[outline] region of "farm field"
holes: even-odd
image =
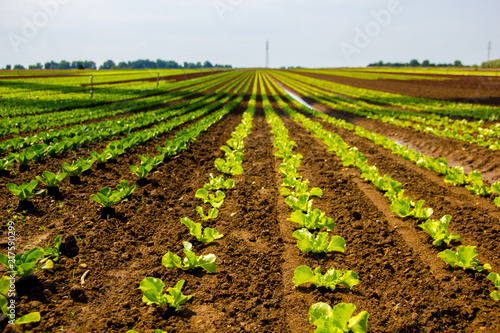
[[[354,332],[499,332],[500,299],[500,275],[500,178],[500,102],[498,77],[408,73],[396,83],[398,73],[362,74],[335,75],[335,70],[235,70],[215,72],[118,73],[115,80],[111,71],[95,86],[93,99],[81,78],[44,75],[0,78],[0,254],[3,263],[9,252],[24,253],[38,246],[40,256],[29,266],[17,267],[15,307],[16,318],[38,312],[41,320],[14,326],[0,320],[2,332],[154,332],[157,328],[167,332],[316,332],[340,332],[327,317],[314,321],[309,310],[316,305],[315,317],[344,302],[356,308],[343,316]],[[187,269],[194,252],[201,267]],[[183,287],[180,294],[173,289],[175,285]],[[9,270],[0,264],[2,276]],[[50,179],[60,172],[60,181]]]

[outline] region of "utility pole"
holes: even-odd
[[[488,56],[487,60],[490,61],[491,47],[491,41],[489,41],[488,46]]]
[[[265,67],[268,68],[269,68],[269,43],[266,39],[266,63]]]

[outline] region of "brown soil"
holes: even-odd
[[[212,162],[223,155],[220,149],[240,121],[246,102],[209,129],[183,153],[167,161],[150,176],[146,185],[139,186],[129,200],[116,206],[117,216],[103,221],[98,204],[88,197],[104,186],[115,186],[122,178],[136,184],[136,179],[127,168],[131,164],[138,164],[140,154],[156,155],[154,146],[173,136],[173,132],[135,149],[100,169],[93,167],[90,174],[83,176],[81,185],[70,185],[65,179],[61,197],[42,196],[35,200],[34,209],[20,215],[16,210],[18,203],[3,184],[28,181],[45,169],[59,168],[63,158],[75,159],[68,155],[29,170],[0,176],[0,209],[2,217],[1,253],[6,253],[5,222],[17,215],[16,235],[21,247],[44,244],[60,233],[67,244],[53,270],[40,271],[27,280],[18,282],[17,315],[40,310],[42,322],[18,327],[20,332],[125,332],[131,328],[144,333],[159,328],[170,332],[314,332],[314,326],[309,323],[308,308],[316,302],[326,302],[333,306],[340,302],[354,303],[359,311],[369,311],[369,332],[499,332],[500,307],[488,294],[495,289],[485,274],[453,269],[436,257],[443,248],[433,247],[429,238],[417,225],[414,219],[399,219],[390,211],[388,200],[360,177],[357,171],[342,166],[342,161],[327,150],[326,146],[300,125],[288,118],[272,100],[275,110],[282,118],[292,140],[297,142],[296,151],[304,156],[299,172],[311,185],[323,188],[324,196],[314,200],[314,205],[335,219],[337,225],[333,233],[344,237],[348,246],[344,254],[306,255],[301,253],[291,235],[297,225],[287,220],[291,212],[280,193],[281,177],[278,171],[280,160],[273,156],[272,136],[258,99],[253,131],[245,141],[244,175],[235,177],[236,187],[226,192],[227,197],[217,219],[201,223],[225,234],[224,238],[208,245],[198,243],[178,220],[186,216],[199,222],[195,207],[201,204],[194,194],[207,180],[210,173],[218,174]],[[478,245],[481,262],[489,262],[496,272],[500,267],[498,240],[500,212],[491,200],[474,196],[464,189],[447,185],[435,174],[419,168],[364,139],[322,123],[324,128],[337,133],[367,156],[369,162],[403,183],[407,194],[413,198],[426,200],[427,206],[434,208],[434,217],[452,214],[451,230],[460,234],[464,244]],[[350,291],[342,285],[332,292],[306,284],[297,288],[292,283],[293,271],[300,265],[356,271],[361,282]],[[182,279],[187,280],[182,293],[194,296],[179,311],[146,305],[141,300],[140,281],[147,276],[159,278],[169,287]],[[194,271],[168,270],[161,265],[161,258],[168,250],[182,255],[182,241],[191,241],[197,254],[215,253],[219,267],[216,274]],[[441,142],[387,125],[378,128],[417,146],[430,151]],[[436,154],[459,151],[462,146],[449,140]],[[481,168],[480,158],[475,154],[468,165]],[[369,120],[351,119],[370,129]],[[79,279],[88,270],[84,285]],[[325,112],[338,115],[337,111],[324,108]],[[77,155],[86,154],[83,148]],[[12,332],[12,326],[3,331]]]
[[[450,79],[448,80],[396,80],[390,79],[368,80],[330,75],[302,72],[298,73],[302,75],[357,87],[417,97],[435,99],[440,99],[457,102],[481,104],[500,106],[500,77],[492,76],[438,75]]]

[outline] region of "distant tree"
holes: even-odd
[[[64,70],[71,69],[71,64],[67,61],[63,60],[59,63],[58,68],[59,69]]]
[[[13,69],[16,70],[23,70],[25,69],[24,66],[23,66],[19,64],[18,64],[16,65],[15,65]]]
[[[113,66],[117,66],[116,65],[113,60],[108,60],[104,62],[99,68],[100,70],[105,69],[103,70],[108,70],[112,68]]]
[[[117,65],[119,69],[128,69],[129,67],[128,63],[124,62],[121,62]]]
[[[213,66],[209,61],[205,61],[203,65],[203,68],[213,68]]]
[[[461,61],[460,60],[456,60],[454,63],[454,66],[457,67],[463,67],[463,65]]]
[[[5,66],[7,67],[4,69],[8,70],[12,70],[10,69],[12,68],[10,64]]]
[[[425,60],[422,62],[422,66],[425,67],[429,67],[430,65],[430,61],[429,60]]]
[[[34,65],[30,65],[29,64],[28,69],[32,70],[30,69],[43,69],[43,67],[41,63],[37,63]]]
[[[418,60],[414,59],[410,61],[409,66],[413,67],[417,67],[420,66],[420,62],[419,64]]]

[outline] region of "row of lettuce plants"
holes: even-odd
[[[187,98],[201,91],[226,81],[230,78],[234,78],[236,74],[214,77],[208,77],[175,83],[170,84],[166,90],[149,97],[134,99],[126,96],[116,103],[108,104],[90,108],[80,106],[76,108],[62,112],[53,112],[34,116],[5,118],[0,125],[0,135],[17,134],[43,129],[50,129],[56,126],[58,127],[81,123],[93,120],[134,112],[161,105],[178,100],[182,98]]]
[[[293,232],[293,236],[299,240],[297,244],[301,252],[325,253],[333,251],[345,252],[345,241],[342,237],[335,235],[330,238],[327,232],[333,230],[335,226],[334,220],[318,209],[312,206],[312,196],[322,197],[323,193],[319,187],[308,190],[308,180],[304,180],[298,172],[302,155],[293,153],[293,148],[297,144],[289,139],[288,131],[278,115],[274,112],[266,94],[264,85],[261,81],[260,86],[264,110],[267,120],[271,127],[271,132],[274,137],[274,145],[277,149],[275,156],[283,160],[279,168],[283,178],[281,194],[286,196],[285,203],[294,210],[289,220],[297,223],[302,228]],[[352,331],[358,333],[367,332],[368,319],[369,315],[365,310],[356,315],[352,316],[356,308],[354,304],[339,303],[332,308],[328,303],[319,302],[312,305],[309,310],[309,321],[318,328],[314,332],[347,332]],[[333,266],[322,275],[320,265],[313,270],[308,266],[304,265],[298,267],[294,272],[293,282],[295,286],[307,283],[312,283],[318,287],[324,287],[334,291],[337,285],[344,285],[351,289],[360,282],[356,272],[336,270]],[[316,236],[308,230],[326,229],[326,232],[319,232]]]
[[[331,124],[354,132],[358,136],[368,139],[378,145],[390,150],[394,154],[412,162],[419,166],[445,176],[444,182],[457,186],[463,186],[473,194],[487,197],[495,195],[494,202],[500,208],[500,182],[497,182],[488,187],[483,180],[481,172],[475,170],[466,175],[462,166],[449,167],[447,159],[442,157],[436,158],[431,157],[411,149],[404,145],[399,144],[395,141],[375,132],[370,131],[360,126],[354,126],[350,123],[334,118],[310,108],[297,102],[292,98],[287,95],[285,91],[276,85],[277,89],[286,96],[289,101],[306,112]]]
[[[90,76],[79,77],[75,76],[71,77],[25,78],[4,80],[0,92],[3,97],[0,106],[0,117],[28,116],[85,107],[87,108],[133,98],[141,98],[154,95],[169,90],[173,80],[164,80],[160,86],[157,82],[148,82],[138,79],[137,75],[121,75],[118,79],[117,75],[111,80],[120,82],[108,82],[108,84],[101,84],[103,80],[101,73],[93,73],[93,99],[90,95]],[[193,80],[184,80],[183,85],[187,85],[196,80],[220,76],[220,72],[212,75],[202,76]]]
[[[214,162],[215,166],[221,173],[215,177],[211,174],[207,183],[196,192],[195,196],[205,204],[211,204],[206,216],[201,205],[196,208],[201,220],[216,219],[220,209],[224,202],[225,195],[224,191],[235,187],[235,182],[232,178],[225,179],[225,176],[241,175],[244,171],[241,166],[244,150],[244,139],[251,133],[257,90],[256,80],[255,80],[247,110],[242,114],[242,120],[232,133],[231,137],[221,149],[225,154],[225,159],[219,158]],[[163,293],[165,285],[159,278],[147,277],[141,281],[139,289],[143,292],[142,301],[148,305],[155,304],[159,306],[166,305],[180,310],[182,305],[191,299],[193,295],[183,295],[181,290],[186,280],[181,280],[172,288],[167,288],[167,293]],[[184,241],[183,246],[184,259],[169,250],[162,258],[162,265],[169,270],[175,268],[186,270],[200,268],[210,273],[216,273],[217,268],[216,255],[211,253],[206,255],[198,255],[194,252],[192,243]],[[215,228],[203,228],[202,224],[193,221],[187,217],[183,217],[180,222],[189,229],[190,234],[203,244],[207,244],[223,237]],[[220,170],[221,159],[224,165],[229,164],[233,165],[231,161],[236,154],[241,159],[238,167]],[[238,103],[242,101],[243,97],[250,85],[247,85],[244,93],[237,98]],[[126,333],[138,333],[134,330],[130,330]],[[165,332],[158,329],[154,332]]]
[[[456,234],[448,232],[448,226],[451,219],[451,215],[445,215],[439,220],[430,219],[434,209],[424,207],[424,200],[414,201],[410,198],[404,196],[403,185],[388,174],[381,176],[376,166],[369,165],[365,156],[355,147],[351,147],[337,134],[324,130],[321,124],[308,118],[291,108],[282,100],[269,83],[269,88],[277,102],[290,117],[301,124],[308,130],[314,134],[316,138],[321,139],[330,151],[334,152],[343,162],[343,166],[355,167],[359,170],[362,178],[370,182],[390,200],[391,204],[390,209],[400,217],[413,217],[420,221],[427,221],[418,225],[431,236],[434,245],[440,245],[443,241],[449,245],[452,240],[459,241],[460,237]],[[439,252],[438,257],[453,267],[455,266],[480,272],[491,269],[490,264],[481,264],[477,258],[478,253],[474,246],[459,245],[456,252],[449,249]],[[345,120],[336,120],[341,123]]]
[[[400,127],[406,128],[410,127],[417,131],[428,133],[441,137],[451,138],[495,150],[500,149],[500,141],[495,138],[500,136],[500,126],[492,125],[490,129],[485,129],[481,127],[477,127],[479,134],[475,136],[468,133],[460,133],[460,131],[447,127],[446,123],[441,120],[426,121],[433,124],[440,123],[439,127],[434,127],[430,125],[423,123],[422,117],[415,116],[406,112],[389,109],[373,105],[359,105],[364,102],[354,101],[344,102],[341,97],[336,95],[303,83],[298,81],[285,80],[286,84],[302,94],[321,103],[328,105],[333,108],[367,118],[377,120]],[[278,76],[282,81],[282,76]],[[488,137],[493,137],[493,139],[488,139]]]
[[[14,162],[24,165],[28,164],[32,160],[38,161],[44,158],[48,155],[52,157],[59,155],[67,151],[72,150],[102,141],[119,134],[129,133],[125,138],[111,142],[105,150],[101,153],[93,152],[92,156],[100,162],[104,162],[108,159],[113,158],[127,150],[132,148],[139,144],[149,140],[172,129],[166,124],[177,123],[194,115],[198,116],[215,109],[227,102],[228,97],[218,101],[221,97],[228,95],[225,91],[244,80],[233,82],[218,89],[214,93],[196,100],[194,103],[189,102],[173,105],[157,111],[145,114],[142,116],[132,116],[134,121],[118,120],[114,122],[109,122],[114,126],[110,127],[104,126],[107,122],[99,124],[98,128],[91,131],[86,131],[82,134],[59,141],[56,140],[48,144],[38,144],[29,147],[18,153],[11,153],[5,158],[0,161],[0,170],[6,170],[12,167]],[[152,125],[157,124],[151,128],[137,132],[131,131]],[[166,123],[164,122],[172,118],[172,120]]]
[[[483,120],[499,120],[498,108],[490,106],[473,104],[461,103],[415,97],[402,95],[357,87],[341,84],[326,80],[319,80],[322,87],[341,94],[369,101],[373,103],[380,104],[390,105],[411,111],[417,111],[432,114],[439,114],[447,116],[454,116],[471,118]],[[307,78],[304,74],[300,79]]]

